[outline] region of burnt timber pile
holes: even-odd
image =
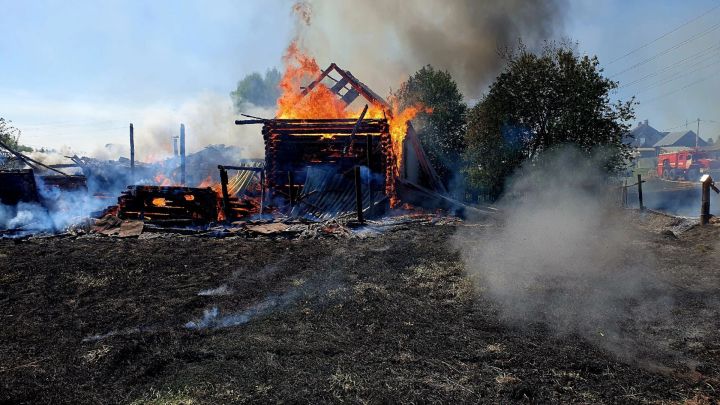
[[[195,225],[203,224],[217,220],[218,213],[216,193],[210,188],[170,187],[142,185],[132,185],[118,197],[118,216],[123,219],[132,219],[158,223],[183,223]]]

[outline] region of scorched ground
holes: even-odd
[[[450,241],[456,226],[408,225],[374,238],[302,240],[225,238],[221,239],[162,235],[154,238],[124,239],[94,237],[0,240],[0,317],[0,403],[222,403],[239,401],[362,402],[469,402],[502,403],[520,402],[649,403],[703,403],[720,397],[720,335],[708,331],[719,330],[720,272],[716,263],[720,227],[692,228],[676,238],[662,230],[668,220],[660,217],[639,222],[644,236],[639,248],[656,253],[661,274],[672,287],[674,328],[659,329],[647,324],[644,332],[673,350],[673,354],[657,353],[657,363],[666,367],[648,366],[649,362],[618,358],[575,335],[556,335],[540,324],[511,327],[500,322],[496,305],[474,287]],[[706,331],[689,335],[688,330]]]

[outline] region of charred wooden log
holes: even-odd
[[[197,225],[216,221],[218,217],[218,200],[216,192],[210,188],[171,187],[140,185],[129,186],[118,198],[118,217],[125,219],[139,219],[149,222],[166,220],[189,221]]]

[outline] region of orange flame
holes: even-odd
[[[157,207],[165,207],[167,202],[165,198],[159,197],[152,199],[152,204]]]
[[[308,85],[321,74],[321,70],[313,57],[302,51],[298,45],[297,40],[293,40],[289,45],[283,58],[285,70],[279,86],[282,94],[278,100],[276,117],[281,119],[320,118],[358,118],[362,112],[346,108],[346,104],[324,84],[318,83],[311,89],[306,89]],[[391,99],[391,111],[385,111],[384,106],[374,104],[370,105],[365,117],[379,119],[387,116],[389,123],[392,147],[396,166],[395,175],[399,174],[402,164],[402,147],[407,131],[407,123],[415,117],[420,112],[431,112],[431,110],[421,105],[417,105],[404,109],[400,109],[396,100]]]
[[[329,89],[319,82],[308,94],[303,94],[303,88],[318,76],[321,71],[315,60],[301,51],[298,46],[296,41],[292,41],[283,57],[285,71],[279,85],[281,91],[281,95],[277,102],[278,110],[276,116],[282,119],[311,118],[345,118],[349,116],[345,109],[345,104]]]
[[[154,179],[157,185],[162,186],[171,186],[175,185],[175,182],[170,178],[169,178],[162,173],[157,173]]]
[[[209,176],[202,181],[200,183],[197,187],[200,188],[212,187],[215,183],[212,178],[212,176]]]

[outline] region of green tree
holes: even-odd
[[[431,109],[431,113],[422,112],[417,115],[413,122],[419,138],[431,162],[447,186],[461,167],[460,163],[465,147],[464,140],[466,105],[456,83],[447,71],[436,70],[432,66],[428,65],[419,70],[400,86],[398,91],[393,94],[403,108],[420,104]]]
[[[9,147],[16,151],[23,152],[31,152],[33,149],[27,146],[23,145],[22,146],[19,142],[21,131],[10,124],[12,122],[0,117],[0,141]]]
[[[506,53],[507,65],[491,86],[488,92],[469,113],[466,135],[466,176],[472,188],[485,190],[495,198],[502,192],[506,179],[523,163],[537,159],[543,152],[561,145],[573,145],[588,155],[603,152],[605,169],[613,171],[622,169],[630,158],[631,148],[622,141],[634,116],[634,98],[629,101],[610,101],[610,93],[619,84],[603,76],[597,57],[579,56],[570,44],[549,44],[539,53],[531,53],[521,43],[515,51]]]
[[[279,84],[281,77],[281,73],[275,68],[265,72],[264,78],[260,73],[255,72],[248,75],[238,82],[236,89],[230,93],[236,111],[240,112],[250,104],[263,107],[274,107],[280,94]]]

